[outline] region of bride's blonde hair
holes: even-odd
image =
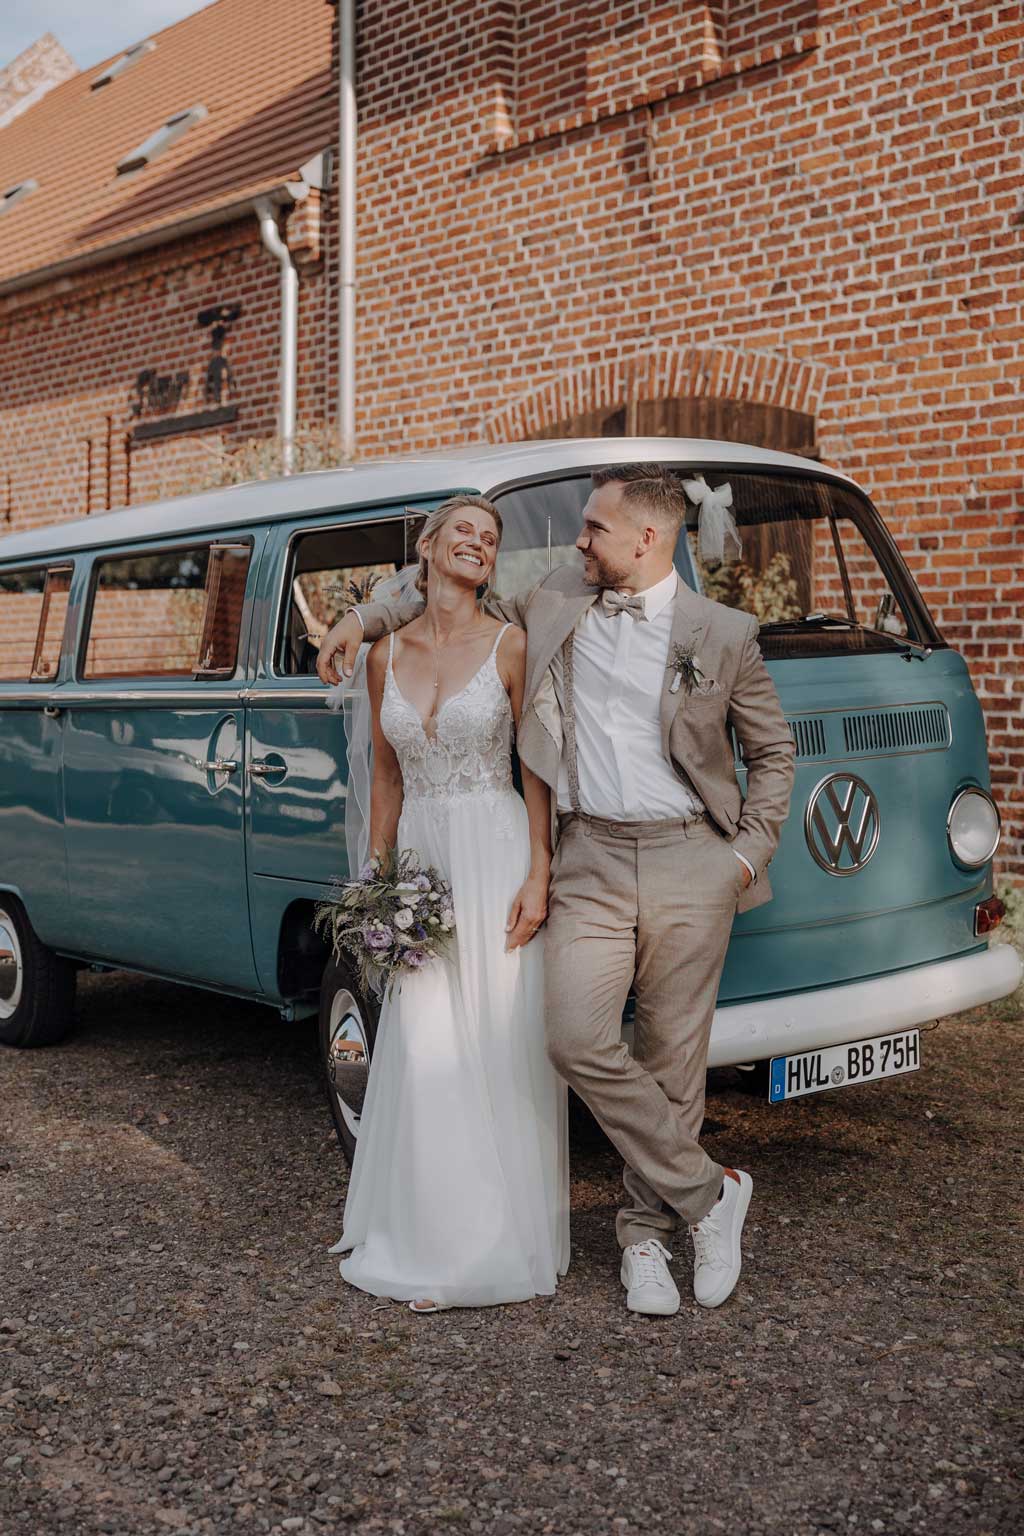
[[[483,496],[469,493],[457,493],[428,514],[417,541],[417,545],[438,532],[453,515],[469,506],[485,512],[493,519],[497,530],[499,547],[503,532],[503,524],[501,514],[493,503]],[[419,568],[414,585],[426,600],[427,593],[428,559],[421,550],[419,556]],[[490,579],[476,590],[479,602],[485,602],[491,595],[494,582]]]

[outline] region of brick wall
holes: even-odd
[[[0,521],[9,500],[12,527],[23,527],[156,498],[206,483],[219,450],[274,434],[278,397],[279,267],[261,245],[255,217],[96,269],[90,275],[0,297],[0,445]],[[197,316],[207,307],[240,303],[240,317],[230,325],[224,347],[236,385],[223,399],[238,406],[238,420],[215,431],[149,440],[133,447],[127,464],[126,434],[143,419],[132,415],[137,375],[147,368],[170,380],[187,373],[188,383],[174,414],[206,410],[203,379],[212,350],[210,326],[200,327]],[[305,266],[300,287],[299,326],[302,343],[298,373],[299,415],[304,422],[320,422],[335,381],[326,364],[326,300],[322,266]]]
[[[866,486],[895,534],[946,636],[965,653],[987,715],[994,782],[1005,820],[1004,869],[1023,875],[1024,721],[1022,387],[1022,7],[987,3],[738,4],[707,8],[725,41],[721,66],[690,67],[673,95],[657,85],[648,103],[607,116],[581,99],[577,7],[550,7],[563,34],[547,45],[566,91],[560,103],[519,75],[505,56],[486,53],[491,8],[484,4],[420,13],[400,35],[386,24],[391,8],[363,0],[360,430],[364,449],[534,433],[594,406],[684,386],[812,411],[820,453]],[[397,261],[407,270],[407,298],[392,302]],[[436,80],[417,64],[420,52],[446,61]]]
[[[948,638],[964,651],[986,710],[994,777],[1006,825],[1005,868],[1024,876],[1020,813],[1024,804],[1022,387],[1022,7],[984,0],[734,1],[713,4],[458,0],[439,6],[365,0],[359,5],[360,77],[358,434],[363,454],[541,432],[571,415],[664,393],[736,397],[813,415],[820,454],[858,478],[881,507]],[[82,510],[85,435],[103,436],[105,412],[125,426],[126,393],[139,366],[172,367],[197,357],[196,309],[242,296],[246,307],[230,341],[245,413],[226,439],[272,429],[275,396],[277,271],[257,243],[254,219],[44,293],[0,301],[1,430],[14,475],[14,525]],[[336,367],[333,288],[312,268],[302,278],[300,417],[320,425]],[[140,450],[133,464],[133,495],[152,495],[180,459],[206,451],[186,442]],[[328,272],[333,270],[333,199],[325,199]]]

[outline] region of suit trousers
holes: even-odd
[[[707,1050],[719,983],[743,878],[743,866],[710,819],[617,823],[573,813],[560,817],[561,834],[553,862],[545,949],[547,1048],[552,1063],[587,1105],[625,1161],[626,1201],[616,1220],[620,1246],[671,1235],[680,1216],[694,1225],[710,1210],[721,1189],[724,1172],[698,1145],[704,1111]],[[635,991],[635,1029],[632,1055],[621,1039],[622,1012],[631,988]]]

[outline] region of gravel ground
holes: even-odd
[[[61,1049],[0,1055],[0,1468],[2,1533],[397,1532],[707,1533],[929,1532],[944,1535],[1020,1532],[1021,1252],[1014,1244],[1022,1174],[1021,1018],[1011,1010],[947,1023],[924,1039],[924,1070],[913,1076],[771,1108],[739,1092],[733,1072],[714,1073],[708,1105],[708,1149],[755,1176],[744,1276],[732,1302],[710,1314],[687,1302],[688,1238],[676,1242],[685,1305],[674,1320],[631,1319],[624,1308],[612,1228],[619,1174],[612,1151],[593,1133],[576,1139],[572,1267],[555,1300],[422,1318],[346,1289],[325,1249],[338,1236],[346,1176],[321,1097],[310,1026],[283,1026],[268,1011],[125,975],[82,976],[79,1033]]]

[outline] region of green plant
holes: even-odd
[[[280,477],[283,473],[283,443],[279,436],[246,439],[229,448],[221,442],[202,441],[201,445],[209,456],[206,463],[191,463],[186,470],[178,468],[169,472],[161,488],[162,496],[191,494],[208,489]],[[343,462],[337,433],[327,429],[307,429],[297,433],[293,441],[292,473],[302,473],[335,467]]]
[[[759,573],[745,560],[702,569],[702,581],[705,595],[728,606],[741,609],[755,616],[761,624],[780,621],[798,616],[803,612],[797,581],[793,576],[790,555],[778,550]]]

